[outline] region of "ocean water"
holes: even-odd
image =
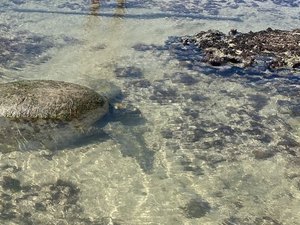
[[[87,86],[99,92],[114,96],[113,104],[121,104],[126,110],[116,110],[103,128],[103,134],[87,142],[52,152],[46,149],[0,153],[0,224],[9,225],[37,224],[50,225],[175,225],[300,225],[300,70],[286,76],[255,72],[249,74],[229,71],[224,73],[217,68],[193,65],[193,52],[185,52],[179,47],[178,38],[214,28],[226,33],[232,28],[242,32],[257,31],[268,28],[291,30],[300,27],[300,0],[245,0],[213,1],[197,0],[101,1],[92,5],[89,0],[57,1],[23,0],[2,0],[0,4],[0,83],[25,79],[46,79],[67,81]],[[0,140],[5,143],[5,137]]]

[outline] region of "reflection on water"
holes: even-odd
[[[123,16],[125,13],[125,7],[126,1],[124,0],[117,0],[116,3],[115,11],[114,15],[117,16]],[[90,10],[92,15],[99,15],[99,13],[101,6],[101,1],[99,0],[92,0],[91,3]]]
[[[236,28],[243,32],[264,29],[270,26],[281,29],[299,29],[299,13],[295,3],[284,1],[209,1],[189,0],[179,1],[133,0],[121,1],[61,0],[53,2],[36,0],[22,1],[5,1],[0,2],[0,78],[1,82],[22,79],[44,79],[65,80],[88,86],[111,99],[112,114],[103,125],[103,137],[92,137],[85,145],[67,147],[50,155],[48,150],[26,151],[16,151],[0,154],[0,224],[76,224],[126,225],[183,224],[194,225],[203,224],[216,225],[300,225],[300,195],[300,85],[299,73],[293,73],[290,77],[264,76],[257,72],[207,66],[200,63],[197,53],[177,42],[181,36],[192,35],[202,30],[217,29],[223,32]],[[58,134],[61,141],[72,130],[56,132],[42,127],[36,135],[46,139]],[[5,134],[9,133],[10,125],[0,128],[1,146],[7,144]]]
[[[98,0],[92,0],[92,3],[90,7],[91,15],[97,15],[99,13],[100,5],[100,1]]]

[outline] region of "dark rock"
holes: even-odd
[[[173,138],[173,132],[170,130],[165,130],[161,131],[161,134],[163,138],[169,139]]]
[[[264,134],[260,136],[255,137],[257,138],[256,139],[262,142],[263,143],[269,143],[274,139],[268,134]]]
[[[275,219],[274,219],[269,216],[256,217],[254,221],[251,221],[247,218],[240,218],[232,216],[231,217],[223,221],[222,225],[241,225],[239,224],[248,225],[281,225],[283,224]]]
[[[12,0],[11,2],[18,5],[24,4],[26,1],[27,0]]]
[[[172,78],[171,78],[174,83],[182,83],[186,85],[192,85],[198,82],[199,81],[192,76],[186,73],[177,72],[172,75]]]
[[[275,152],[271,150],[264,150],[266,151],[260,150],[254,150],[253,152],[255,159],[267,159],[273,157],[275,154]]]
[[[22,170],[20,167],[9,165],[4,165],[0,167],[2,171],[3,170],[6,170],[10,172],[10,173],[14,173],[18,172]]]
[[[55,205],[56,204],[62,205],[63,204],[67,206],[65,206],[65,210],[66,210],[73,205],[77,203],[79,197],[80,189],[70,182],[58,179],[56,183],[50,186],[51,196],[51,200],[50,198],[51,203]]]
[[[260,94],[252,94],[254,95],[250,95],[249,94],[248,99],[253,102],[253,107],[258,111],[259,111],[265,107],[268,103],[269,99],[265,96]]]
[[[204,174],[204,171],[201,167],[197,166],[187,165],[183,167],[184,171],[189,171],[193,173],[194,175],[199,176]]]
[[[12,200],[12,196],[8,194],[2,193],[1,196],[1,200],[4,201],[11,201]]]
[[[192,139],[189,141],[198,141],[205,137],[209,135],[209,132],[199,127],[198,128],[194,130],[194,135]]]
[[[147,80],[143,79],[137,79],[139,80],[134,79],[136,80],[130,80],[127,82],[126,83],[127,86],[133,86],[139,88],[147,88],[151,86],[151,82]]]
[[[291,115],[296,117],[300,117],[300,102],[299,104],[292,106],[291,111]]]
[[[190,93],[183,95],[185,98],[190,99],[194,102],[200,102],[204,101],[202,102],[209,100],[209,98],[201,94],[197,93]]]
[[[11,177],[7,176],[5,176],[3,177],[2,186],[4,190],[10,190],[15,192],[19,192],[21,189],[20,181]]]
[[[194,198],[196,199],[192,199],[183,207],[180,208],[183,209],[183,210],[187,218],[200,218],[206,215],[211,209],[211,207],[209,203],[205,201],[201,198]]]
[[[293,85],[295,82],[296,81],[292,81],[291,79],[291,81],[283,83],[281,80],[281,83],[276,85],[277,86],[276,88],[278,92],[279,93],[285,96],[287,96],[293,98],[299,98],[300,96],[300,86],[298,85]],[[297,84],[298,83],[300,82],[296,82]]]
[[[291,101],[285,100],[278,100],[277,103],[279,112],[284,114],[288,114],[291,113],[291,105],[292,105]]]
[[[167,141],[166,143],[166,147],[168,147],[168,149],[169,149],[173,152],[175,152],[180,149],[180,144],[175,141],[171,140],[172,141]]]
[[[213,148],[218,150],[223,149],[223,148],[225,145],[225,144],[224,140],[217,139],[209,142],[204,142],[203,144],[203,148],[207,149],[209,148]],[[223,159],[220,161],[224,161]],[[217,161],[219,161],[218,159]]]
[[[260,136],[264,135],[264,132],[261,128],[257,127],[253,127],[253,128],[245,130],[246,133],[250,135],[256,136]]]
[[[14,212],[10,209],[14,206],[10,203],[5,203],[3,204],[2,205],[2,209],[0,211],[0,219],[7,220],[9,221],[17,217],[15,212]]]
[[[229,126],[224,125],[224,126],[219,127],[217,130],[217,132],[222,134],[226,136],[232,136],[236,133],[234,129]]]
[[[222,222],[222,225],[241,225],[241,224],[245,225],[244,223],[240,223],[242,222],[239,218],[232,216],[226,219]]]
[[[153,88],[153,95],[150,96],[150,99],[153,100],[154,100],[162,104],[166,103],[175,102],[178,96],[176,89],[175,89],[172,87],[167,86],[163,83],[156,83],[152,86]]]
[[[199,116],[199,110],[197,110],[190,108],[185,108],[184,110],[184,114],[185,116],[189,116],[195,119],[196,118]]]
[[[152,45],[150,45],[139,43],[140,44],[135,44],[132,48],[137,51],[147,51],[155,49],[156,46]]]
[[[282,223],[276,220],[269,216],[262,216],[264,217],[260,217],[256,218],[254,223],[258,225],[282,225]]]
[[[121,78],[141,78],[143,75],[143,73],[141,69],[136,67],[130,66],[132,67],[120,67],[115,69],[115,71],[116,77]]]
[[[38,211],[46,211],[46,206],[42,203],[38,202],[36,203],[35,204],[35,209]]]
[[[295,140],[292,137],[286,136],[281,137],[283,138],[282,140],[278,142],[278,145],[285,146],[287,148],[291,148],[300,147],[300,143]]]

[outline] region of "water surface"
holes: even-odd
[[[51,154],[47,149],[0,154],[0,224],[74,224],[167,225],[171,224],[248,225],[300,225],[300,75],[297,71],[285,77],[265,76],[261,73],[243,74],[233,72],[225,75],[217,68],[191,66],[191,53],[184,54],[178,47],[178,37],[216,28],[225,33],[234,28],[242,32],[256,31],[268,28],[292,30],[300,26],[299,1],[248,0],[244,1],[203,1],[199,0],[161,1],[101,1],[100,5],[92,4],[87,0],[61,1],[17,0],[9,1],[3,0],[0,4],[1,9],[0,20],[0,82],[5,82],[23,79],[44,79],[63,80],[88,86],[101,93],[104,80],[120,87],[122,104],[135,108],[140,114],[132,113],[118,114],[108,122],[104,129],[106,135],[83,145],[66,148]]]

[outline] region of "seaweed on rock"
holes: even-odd
[[[289,68],[298,68],[300,61],[300,49],[299,45],[300,39],[300,30],[296,29],[291,31],[275,30],[270,28],[258,32],[240,33],[232,29],[228,36],[221,33],[214,33],[213,31],[203,32],[196,35],[195,40],[197,46],[203,49],[213,51],[217,49],[226,56],[222,59],[226,62],[237,63],[242,62],[246,66],[250,66],[254,63],[257,63],[260,57],[264,60],[264,58],[271,60],[266,62],[269,69],[282,68],[286,67]],[[206,34],[210,34],[215,41],[212,45],[208,46],[205,42],[210,40],[206,40]],[[206,56],[210,59],[210,58],[209,55]]]
[[[300,30],[296,29],[291,31],[275,30],[270,28],[258,32],[240,33],[236,30],[231,30],[228,35],[216,30],[203,31],[193,36],[182,36],[184,37],[171,36],[166,40],[164,45],[160,46],[141,44],[132,47],[138,51],[151,51],[157,55],[164,51],[168,51],[170,60],[175,59],[179,61],[179,65],[188,69],[188,70],[198,72],[212,76],[213,74],[225,77],[242,77],[252,82],[265,82],[266,79],[271,79],[279,77],[284,77],[295,82],[300,82]],[[184,82],[188,82],[183,76],[177,74],[177,77]]]
[[[242,68],[255,67],[261,68],[262,73],[266,69],[270,70],[279,69],[284,69],[295,70],[300,68],[300,29],[296,29],[291,31],[275,30],[270,28],[258,32],[240,33],[236,30],[231,30],[228,35],[216,30],[203,31],[191,37],[184,37],[180,40],[185,47],[190,45],[197,50],[201,61],[209,64],[213,66],[222,66],[228,64],[233,66]]]

